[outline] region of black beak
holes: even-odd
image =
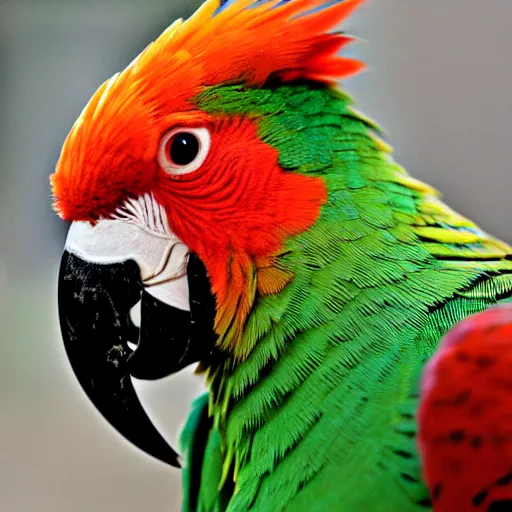
[[[166,376],[208,356],[214,346],[216,338],[213,329],[215,303],[203,263],[194,255],[189,256],[187,267],[190,303],[190,312],[167,305],[143,290],[139,268],[133,260],[111,264],[90,263],[65,250],[61,263],[58,298],[61,329],[67,353],[74,371],[84,390],[100,412],[122,435],[145,452],[175,467],[179,467],[177,454],[167,443],[150,421],[138,399],[130,378],[155,379]],[[136,327],[130,319],[130,310],[141,299],[141,328]],[[130,349],[128,342],[138,344],[135,352]]]

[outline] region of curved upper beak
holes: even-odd
[[[72,224],[61,263],[58,296],[60,324],[67,353],[74,371],[81,385],[96,407],[117,430],[134,444],[149,454],[179,468],[177,455],[152,424],[139,401],[130,378],[155,379],[166,376],[208,356],[212,350],[216,339],[213,329],[215,303],[205,269],[201,261],[171,233],[156,233],[132,222],[121,219],[99,221],[95,226],[81,222]],[[139,329],[131,320],[130,310],[141,300],[141,320]],[[128,342],[138,345],[134,351],[129,347]]]

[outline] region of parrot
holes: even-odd
[[[182,467],[183,512],[349,511],[379,512],[501,510],[498,491],[470,501],[506,475],[499,465],[477,477],[463,470],[479,460],[466,437],[491,436],[485,423],[454,404],[444,409],[438,404],[472,390],[492,395],[492,381],[480,373],[491,359],[505,390],[507,359],[497,362],[505,347],[506,334],[482,327],[493,323],[494,309],[512,300],[512,248],[446,205],[436,189],[410,175],[395,159],[380,125],[360,112],[339,83],[362,71],[365,65],[342,51],[355,39],[338,28],[364,0],[206,0],[190,18],[174,22],[123,70],[103,83],[88,102],[65,139],[51,182],[54,211],[70,225],[60,265],[58,293],[59,317],[64,345],[76,378],[102,416],[136,447],[171,466]],[[146,415],[130,379],[161,379],[194,363],[208,390],[194,401],[182,432],[178,455]],[[450,346],[468,335],[467,359],[484,361],[462,365]],[[475,471],[492,466],[498,453],[486,448]],[[446,463],[453,459],[460,465],[460,482]],[[140,325],[132,321],[131,310],[140,303]]]

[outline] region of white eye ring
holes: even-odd
[[[208,154],[211,144],[211,136],[209,130],[205,128],[182,127],[178,127],[171,130],[162,138],[158,152],[158,162],[164,171],[170,174],[177,175],[181,175],[190,173],[198,169],[204,162]]]

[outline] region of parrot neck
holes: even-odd
[[[323,177],[329,197],[312,229],[288,239],[276,262],[276,267],[293,276],[279,294],[257,296],[247,320],[238,353],[215,353],[211,362],[204,362],[211,390],[210,411],[223,442],[223,482],[248,478],[262,479],[293,451],[300,458],[301,447],[318,437],[326,403],[339,405],[345,393],[353,398],[339,413],[339,421],[347,421],[347,436],[360,407],[381,388],[393,389],[404,398],[418,369],[412,362],[426,359],[435,347],[419,343],[430,312],[496,269],[496,260],[510,254],[510,247],[486,235],[478,227],[443,204],[433,188],[412,178],[392,159],[391,148],[377,136],[378,127],[353,109],[349,98],[335,89],[286,86],[270,91],[243,89],[234,85],[202,99],[201,108],[233,114],[258,115],[260,138],[277,148],[282,166],[300,173]]]

